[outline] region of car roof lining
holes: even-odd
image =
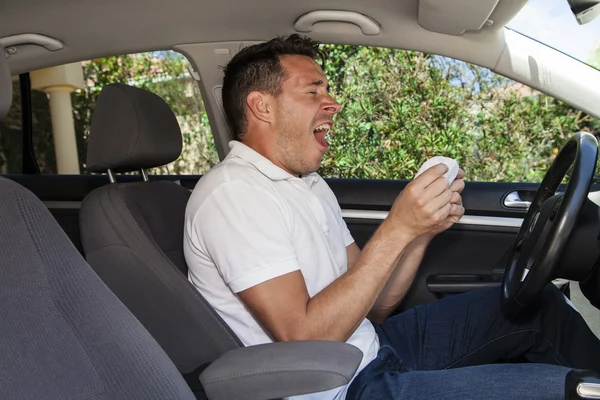
[[[381,32],[376,35],[364,35],[356,25],[338,22],[321,22],[314,25],[312,33],[329,33],[322,39],[327,42],[406,48],[405,36],[418,37],[425,48],[418,50],[429,51],[426,44],[438,42],[441,36],[449,36],[428,30],[419,25],[419,0],[330,0],[325,5],[319,0],[290,1],[262,0],[258,3],[241,0],[224,0],[217,2],[206,0],[172,0],[168,4],[161,0],[108,0],[101,2],[62,0],[24,0],[10,3],[3,6],[4,21],[0,26],[0,38],[25,33],[44,35],[62,42],[65,48],[58,51],[50,51],[41,46],[29,44],[17,47],[17,53],[11,56],[11,68],[16,73],[112,55],[171,49],[176,44],[221,42],[245,40],[267,40],[275,36],[295,33],[294,25],[301,16],[319,10],[350,11],[368,17],[381,26]],[[490,16],[496,22],[475,32],[466,32],[463,36],[477,42],[477,32],[499,30],[525,4],[527,0],[505,0],[499,2]],[[454,13],[448,13],[448,8],[443,9],[449,22],[453,15],[461,15],[464,23],[464,0],[442,0],[457,4]],[[477,26],[477,20],[469,22],[471,26]],[[434,0],[420,0],[423,4]]]
[[[17,54],[10,56],[11,71],[16,74],[50,66],[114,55],[173,49],[185,55],[201,78],[199,84],[221,158],[228,152],[227,142],[232,138],[223,114],[219,97],[223,66],[242,46],[270,39],[275,36],[295,33],[294,24],[305,14],[324,9],[322,0],[289,1],[263,0],[259,3],[240,0],[223,0],[217,3],[207,0],[173,0],[167,5],[161,0],[129,0],[125,3],[115,0],[100,2],[75,2],[71,0],[24,0],[4,5],[3,16],[11,16],[0,27],[0,38],[21,33],[37,33],[56,39],[65,45],[59,51],[50,51],[40,45],[28,44],[17,46]],[[457,21],[471,28],[481,25],[479,30],[468,30],[461,34],[447,34],[432,31],[442,30],[443,26],[425,28],[419,18],[420,3],[431,4],[439,0],[329,0],[327,10],[352,11],[370,18],[381,27],[377,34],[366,34],[354,23],[324,20],[313,24],[309,36],[324,43],[376,46],[418,51],[451,57],[485,67],[560,99],[596,117],[600,117],[600,72],[558,52],[504,27],[525,4],[526,0],[483,1],[484,5],[493,9],[487,18],[492,24],[481,23],[487,12],[474,13],[480,21],[469,21],[450,15],[447,22]],[[468,3],[464,0],[442,0],[454,3],[455,7],[446,8],[445,13],[465,14],[465,5],[473,6],[478,0]],[[229,48],[229,54],[218,54],[215,50]],[[569,70],[579,71],[574,76]]]

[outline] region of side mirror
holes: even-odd
[[[567,0],[570,6],[571,10],[575,16],[579,25],[583,25],[590,22],[600,15],[600,1],[594,0]]]

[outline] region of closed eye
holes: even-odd
[[[313,91],[310,91],[311,94],[317,94],[317,90],[320,88],[326,89],[325,90],[328,94],[330,90],[330,85],[322,80],[317,80],[312,82],[311,81],[311,86],[317,89]]]

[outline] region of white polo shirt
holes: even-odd
[[[240,142],[231,141],[231,150],[226,159],[203,176],[195,188],[186,209],[184,241],[184,249],[189,272],[189,279],[246,346],[274,342],[256,321],[236,294],[244,290],[276,277],[298,270],[302,272],[310,297],[316,295],[347,270],[347,258],[346,247],[354,241],[342,218],[341,211],[334,194],[323,179],[316,172],[301,178],[289,174],[258,153]],[[359,371],[376,357],[379,346],[378,337],[370,321],[365,319],[347,342],[359,348],[364,353]],[[329,391],[297,397],[304,399],[344,399],[347,386]]]

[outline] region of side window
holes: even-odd
[[[23,141],[20,93],[19,76],[13,77],[13,94],[12,105],[3,122],[0,126],[0,175],[9,174],[18,174],[22,172]]]
[[[162,51],[101,58],[31,72],[34,152],[42,173],[48,174],[65,173],[88,173],[86,166],[86,146],[94,107],[102,87],[111,83],[122,83],[149,90],[164,99],[176,115],[183,134],[183,151],[179,159],[170,164],[148,171],[152,174],[203,174],[218,162],[218,156],[198,85],[188,72],[189,62],[181,54],[171,51]]]
[[[324,45],[328,58],[325,64],[325,73],[329,78],[333,94],[343,107],[336,119],[334,130],[329,138],[329,151],[325,156],[320,173],[327,177],[386,179],[411,179],[425,160],[435,155],[442,155],[457,159],[466,173],[466,180],[498,182],[502,181],[540,182],[551,162],[568,137],[580,130],[600,133],[600,121],[540,92],[495,74],[487,69],[449,58],[410,51],[371,47]]]

